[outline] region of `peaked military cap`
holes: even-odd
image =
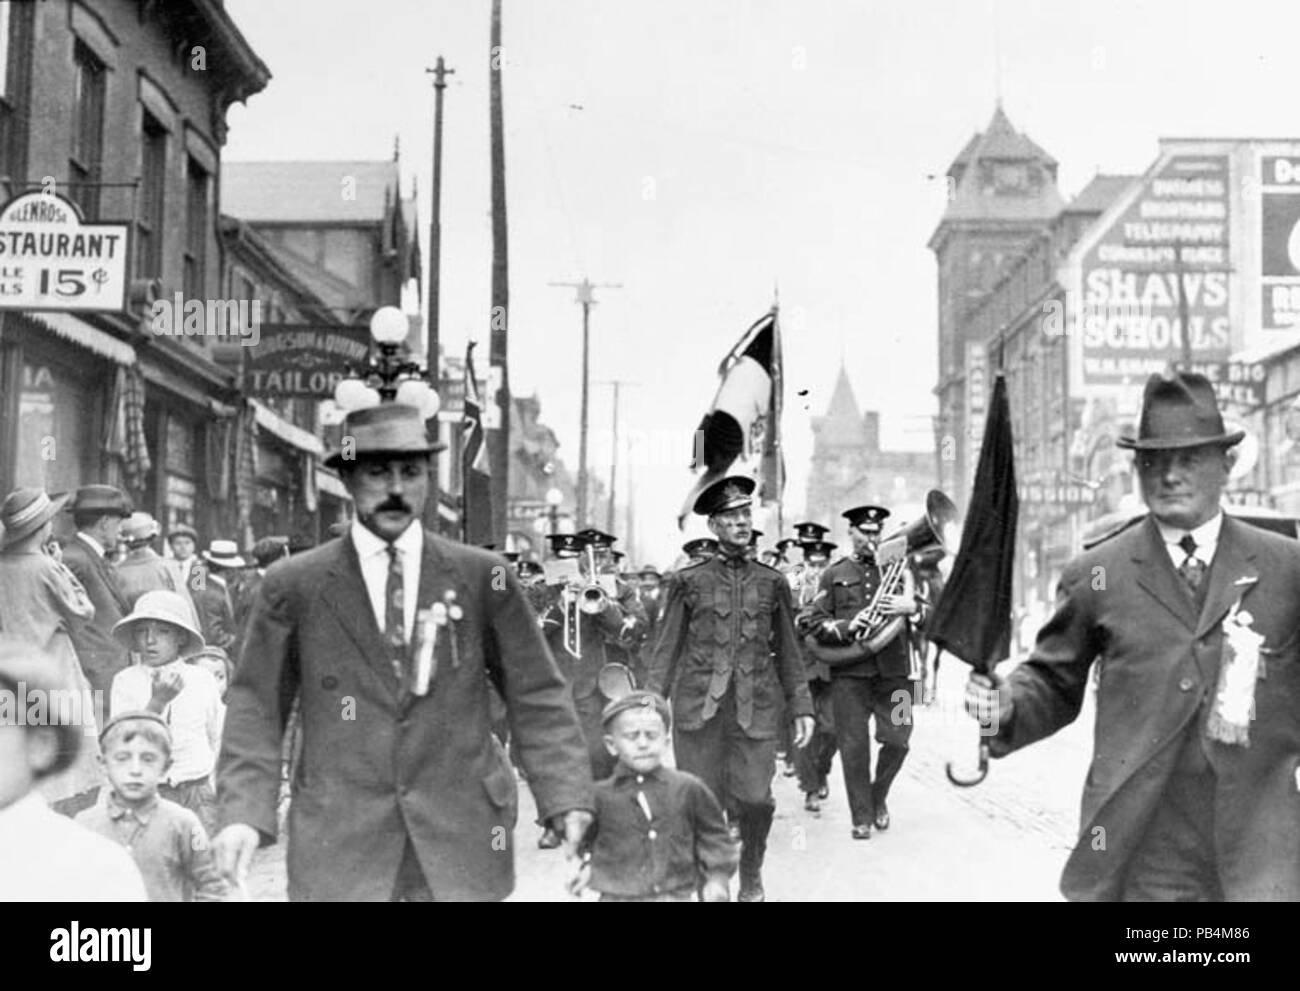
[[[745,476],[728,476],[708,486],[697,498],[693,507],[693,512],[698,515],[711,516],[734,509],[752,505],[752,495],[756,487],[755,479]]]
[[[787,537],[777,541],[775,545],[776,552],[783,554],[791,547],[801,542],[795,538]]]
[[[842,515],[848,522],[851,527],[870,532],[878,532],[882,529],[883,521],[891,515],[889,510],[883,507],[868,505],[864,505],[845,511]]]
[[[576,534],[570,533],[557,533],[547,535],[546,539],[550,543],[553,554],[558,557],[577,557],[583,552],[585,545],[584,541]]]
[[[522,578],[527,578],[536,577],[544,574],[544,568],[539,562],[532,560],[520,560],[516,566],[517,574]]]
[[[763,532],[759,530],[755,529],[751,530],[751,534],[749,542],[749,546],[752,547],[756,546],[759,538],[763,536]]]
[[[793,525],[799,543],[806,543],[821,540],[824,535],[829,532],[829,528],[816,522],[804,522]]]
[[[603,547],[610,547],[619,539],[613,535],[604,532],[596,528],[590,527],[578,532],[576,536],[582,541],[598,548]]]
[[[825,556],[829,558],[831,554],[838,546],[836,543],[823,540],[807,541],[801,545],[804,553],[805,560],[813,556]]]
[[[683,552],[689,555],[693,556],[701,554],[712,554],[717,552],[719,548],[719,544],[717,540],[713,538],[701,537],[688,541],[682,545]]]

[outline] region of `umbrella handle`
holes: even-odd
[[[947,763],[945,769],[948,780],[955,786],[964,788],[976,786],[985,779],[988,773],[989,761],[989,747],[987,742],[981,742],[979,748],[979,763],[977,776],[969,779],[960,778],[954,774],[952,761]]]

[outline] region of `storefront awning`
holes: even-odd
[[[250,400],[254,408],[257,425],[282,441],[298,449],[318,456],[324,452],[324,446],[320,439],[308,431],[288,421],[257,400]]]
[[[121,365],[130,366],[136,364],[136,352],[132,346],[70,314],[58,312],[22,311],[25,317],[46,327],[59,336],[88,350]]]

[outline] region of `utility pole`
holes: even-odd
[[[611,461],[609,479],[609,492],[605,528],[608,533],[616,534],[616,490],[617,468],[620,453],[619,436],[620,391],[622,386],[634,386],[640,384],[623,380],[605,380],[595,384],[613,386],[613,407]]]
[[[596,304],[593,295],[594,288],[623,288],[621,283],[591,283],[585,276],[580,283],[566,282],[549,282],[550,286],[574,288],[577,292],[576,301],[582,306],[583,320],[582,368],[579,466],[576,506],[576,529],[580,530],[588,526],[587,510],[588,490],[588,468],[589,376],[589,322],[590,308]]]
[[[426,341],[427,373],[430,387],[440,394],[442,390],[440,360],[439,316],[440,286],[440,205],[442,150],[443,92],[446,87],[445,77],[456,70],[446,68],[444,58],[439,55],[434,68],[424,70],[434,75],[435,104],[433,154],[433,175],[429,248],[428,308]],[[441,534],[439,473],[436,466],[430,473],[430,496],[426,503],[425,526]],[[441,424],[435,415],[434,424],[435,437],[441,435]]]
[[[510,396],[507,364],[508,354],[508,267],[502,81],[504,54],[502,46],[501,0],[493,0],[490,36],[490,126],[492,236],[493,246],[490,329],[490,366],[498,370],[499,386],[495,397],[485,397],[485,403],[495,400],[498,405],[497,429],[486,431],[492,480],[491,502],[493,540],[500,547],[506,547],[508,491],[509,487],[509,448]]]

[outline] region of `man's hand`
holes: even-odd
[[[212,848],[218,870],[231,885],[242,888],[253,855],[259,845],[259,834],[253,827],[242,823],[232,823],[220,831],[212,842]]]
[[[815,721],[813,716],[799,716],[794,719],[795,727],[793,741],[795,748],[803,748],[810,742],[815,728]]]
[[[180,693],[184,686],[183,680],[179,671],[174,670],[164,673],[155,672],[153,679],[152,692],[149,707],[152,711],[159,712]]]
[[[729,896],[727,883],[714,879],[707,881],[703,887],[701,894],[701,901],[706,902],[729,902]]]
[[[919,607],[914,597],[910,595],[886,595],[881,598],[881,614],[886,615],[898,615],[911,616],[919,612]]]
[[[580,844],[594,820],[593,814],[587,810],[574,809],[552,819],[552,827],[563,838],[563,848],[566,858],[571,860],[578,857]]]
[[[979,721],[982,728],[987,728],[989,735],[996,735],[999,727],[1009,722],[1015,709],[1011,690],[1004,679],[995,675],[991,676],[973,673],[968,682],[965,695],[965,707],[968,713]]]

